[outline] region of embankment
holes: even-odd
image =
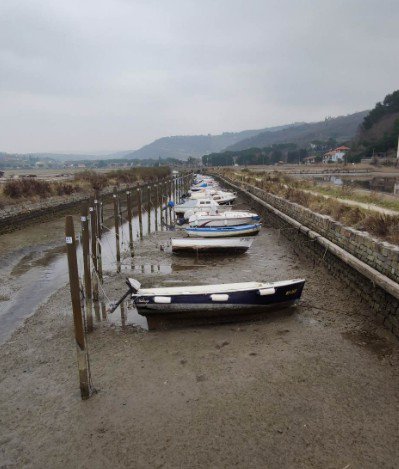
[[[68,196],[50,198],[34,203],[23,203],[9,207],[0,211],[0,235],[18,230],[29,225],[36,223],[50,220],[56,217],[78,211],[84,202],[88,202],[93,194],[83,193],[85,194],[76,194]],[[140,187],[144,188],[154,183],[152,182],[132,185],[130,184],[119,184],[117,192],[120,194],[129,189],[134,190]],[[101,199],[105,202],[111,201],[113,192],[113,187],[109,187],[101,191]],[[145,202],[147,195],[145,189],[142,193],[143,202]],[[134,204],[136,204],[136,199],[134,196]]]
[[[249,184],[242,183],[238,186],[235,181],[223,178],[223,183],[240,192],[257,209],[265,214],[266,224],[281,230],[281,234],[293,241],[300,249],[312,254],[316,262],[322,262],[333,275],[341,279],[361,296],[362,300],[370,304],[379,320],[393,333],[399,338],[399,247],[390,244],[371,237],[368,233],[358,231],[335,221],[330,217],[316,213],[302,206],[288,201]],[[330,290],[333,296],[336,286],[321,284],[319,288]]]

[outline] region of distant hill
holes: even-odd
[[[247,138],[227,147],[226,150],[237,151],[252,148],[259,148],[268,147],[274,144],[294,143],[300,146],[305,146],[311,142],[316,141],[325,141],[331,138],[339,142],[343,142],[353,138],[363,120],[369,111],[362,111],[350,115],[333,118],[326,118],[324,121],[312,123],[305,123],[300,125],[288,126],[284,129],[273,132],[267,131],[261,132],[254,136]]]
[[[124,155],[125,158],[143,159],[152,158],[171,158],[186,159],[190,156],[195,157],[201,156],[205,153],[217,152],[244,139],[248,139],[266,130],[271,133],[280,131],[288,126],[286,125],[264,129],[252,130],[247,130],[239,132],[228,132],[218,135],[199,135],[177,136],[163,137],[135,151]],[[301,124],[290,124],[293,126]]]

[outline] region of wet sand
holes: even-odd
[[[93,383],[99,392],[86,402],[80,401],[68,288],[64,286],[50,297],[1,348],[0,425],[0,467],[80,467],[84,468],[127,467],[246,467],[320,467],[355,468],[396,467],[399,459],[399,347],[397,341],[375,322],[366,304],[345,286],[331,277],[322,264],[315,264],[275,231],[267,228],[267,222],[248,254],[232,257],[183,258],[159,251],[159,246],[170,234],[164,233],[136,245],[133,274],[144,285],[203,283],[306,277],[307,281],[302,300],[296,307],[266,316],[261,321],[151,332],[129,325],[121,328],[119,309],[107,320],[96,322],[95,331],[88,336]],[[103,287],[109,299],[118,299],[125,290],[124,277],[131,274],[131,259],[125,259],[121,276],[110,272]],[[136,318],[130,304],[126,304],[128,323]]]

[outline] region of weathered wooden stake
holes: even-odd
[[[89,209],[90,218],[91,252],[92,261],[95,274],[93,277],[92,282],[93,301],[97,302],[99,298],[98,272],[97,246],[97,229],[96,212],[94,206],[94,201],[91,201]]]
[[[99,280],[102,284],[103,280],[102,255],[101,236],[102,232],[101,209],[101,205],[97,195],[94,201],[94,209],[97,223],[96,226],[96,233],[97,255],[97,269]]]
[[[168,209],[169,196],[168,198],[168,180],[166,177],[164,186],[165,192],[165,212],[166,228],[169,224]]]
[[[176,204],[177,196],[177,177],[174,177],[173,182],[173,199]]]
[[[106,306],[104,302],[101,302],[101,308],[102,316],[102,320],[106,320],[107,319],[107,315]]]
[[[96,216],[96,212],[94,208],[94,203],[92,200],[89,207],[90,222],[91,234],[91,252],[93,265],[96,272],[98,271],[97,262],[97,250],[96,233],[97,227]]]
[[[164,226],[163,207],[163,178],[159,184],[159,197],[160,215],[160,228],[162,232],[164,230]]]
[[[129,189],[126,193],[127,199],[126,197],[127,205],[127,212],[129,231],[129,246],[131,257],[132,259],[134,256],[134,250],[133,237],[133,233],[132,218],[133,220],[132,207],[131,192]]]
[[[159,199],[159,195],[158,184],[155,184],[155,200],[154,204],[155,216],[155,232],[159,231],[158,230],[158,217]]]
[[[67,250],[69,278],[72,306],[73,312],[74,330],[77,352],[77,357],[81,397],[83,399],[88,399],[91,395],[93,391],[90,384],[89,359],[86,347],[86,342],[80,297],[79,281],[79,277],[76,250],[76,244],[73,217],[67,215],[65,223],[65,235]]]
[[[151,233],[151,187],[149,186],[147,186],[147,210],[148,218],[147,222],[148,228],[147,227],[148,233],[149,236]]]
[[[173,187],[173,180],[174,179],[170,178],[168,184],[168,186],[169,200],[172,201]],[[169,205],[168,209],[169,213],[170,224],[172,225],[173,222],[172,217],[172,209]]]
[[[139,227],[140,240],[143,240],[143,236],[142,213],[142,198],[141,187],[137,188],[138,206]]]
[[[115,233],[116,251],[117,272],[119,273],[121,270],[121,266],[120,245],[119,220],[119,210],[118,197],[117,190],[118,189],[114,188],[113,198],[114,212]]]
[[[177,179],[177,203],[180,203],[181,197],[181,187],[180,182],[181,184],[181,178],[180,175]]]
[[[84,276],[85,298],[86,324],[88,333],[93,330],[92,300],[92,285],[91,281],[90,260],[90,237],[88,219],[88,208],[86,204],[82,205],[81,218],[82,242]]]
[[[121,317],[121,324],[122,328],[126,327],[126,311],[124,302],[123,301],[120,305]]]

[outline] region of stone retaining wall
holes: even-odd
[[[375,238],[366,232],[360,231],[342,224],[336,221],[329,216],[316,213],[307,208],[267,192],[254,186],[248,184],[244,184],[245,189],[257,196],[279,210],[320,234],[389,278],[399,283],[399,247]]]
[[[28,203],[20,205],[16,205],[0,211],[0,235],[18,230],[33,223],[50,220],[57,216],[77,211],[81,207],[82,203],[90,200],[90,196],[86,194],[75,194],[65,197],[55,197],[35,203]],[[113,188],[107,188],[100,193],[103,200],[109,200],[112,196],[113,192]],[[123,193],[128,189],[133,187],[131,185],[123,184],[118,187],[118,193]],[[144,200],[146,191],[143,192],[143,200]],[[140,187],[137,183],[133,188]],[[146,187],[145,183],[142,187]]]
[[[368,303],[374,311],[378,320],[395,335],[399,338],[399,299],[395,297],[327,250],[316,239],[311,242],[305,234],[294,228],[285,220],[251,197],[251,193],[271,206],[332,242],[370,266],[377,271],[395,281],[398,277],[398,248],[346,227],[328,217],[312,212],[308,209],[254,187],[247,184],[239,184],[246,192],[241,193],[259,213],[264,215],[267,225],[281,229],[281,233],[295,243],[306,253],[311,253],[316,262],[322,263],[334,277],[338,278],[359,294],[359,301]],[[335,285],[323,285],[319,287],[330,289],[333,296]],[[235,181],[230,181],[234,189],[238,188]]]

